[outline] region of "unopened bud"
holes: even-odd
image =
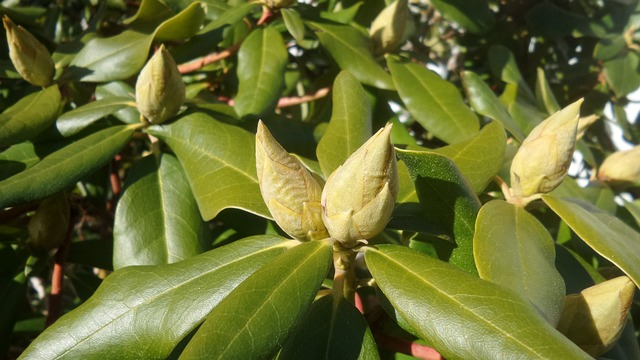
[[[615,152],[605,159],[598,171],[598,180],[604,182],[617,189],[624,189],[636,185],[640,183],[640,145],[628,150]]]
[[[308,169],[304,167],[299,160],[289,154],[273,137],[260,120],[256,136],[256,163],[258,179],[263,198],[276,223],[288,234],[297,239],[303,241],[324,239],[328,237],[327,231],[322,221],[322,209],[320,203],[322,188],[320,184]]]
[[[402,43],[407,25],[407,19],[409,14],[408,5],[408,0],[396,0],[385,8],[376,18],[372,23],[369,33],[374,43],[376,53],[381,53],[394,51]]]
[[[375,134],[346,160],[344,164],[334,171],[329,178],[322,193],[323,219],[331,237],[338,241],[346,248],[354,247],[360,240],[368,240],[383,230],[390,219],[398,192],[398,177],[397,164],[394,148],[390,141],[391,125],[390,124]]]
[[[147,63],[141,71],[136,83],[136,101],[138,109],[143,117],[151,124],[160,124],[177,114],[185,99],[185,87],[175,62],[166,48],[162,45],[159,49]]]
[[[51,250],[60,246],[67,235],[70,216],[70,209],[68,199],[66,193],[60,193],[42,201],[28,224],[29,239],[27,243],[35,252],[45,252]]]
[[[604,353],[612,347],[620,336],[625,325],[635,290],[635,285],[626,275],[600,283],[584,290],[579,294],[573,294],[566,297],[563,311],[557,329],[579,346],[586,352],[595,357]]]
[[[36,86],[46,87],[51,85],[55,71],[54,63],[50,54],[46,47],[41,43],[30,33],[21,26],[16,26],[7,16],[3,16],[3,22],[6,32],[9,49],[9,56],[18,73],[28,82]]]
[[[575,147],[579,112],[583,99],[581,99],[557,112],[535,127],[523,142],[513,160],[511,167],[511,187],[512,195],[517,198],[522,198],[550,192],[560,184],[566,175],[572,158]]]

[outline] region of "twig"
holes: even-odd
[[[183,64],[178,65],[178,69],[181,74],[184,74],[196,71],[212,63],[222,60],[231,56],[239,50],[240,42],[222,51],[216,53],[212,53],[194,61]]]
[[[111,199],[107,202],[106,207],[108,211],[112,211],[114,209],[117,199],[121,193],[121,183],[120,178],[118,172],[119,168],[119,164],[122,158],[121,154],[117,154],[113,159],[111,164],[111,168],[110,177],[109,177],[113,195]]]
[[[263,12],[261,18],[257,21],[257,25],[259,25],[260,26],[269,22],[273,19],[274,15],[274,13],[269,7],[265,6],[263,6]]]
[[[444,360],[444,357],[433,348],[407,340],[395,338],[380,334],[376,334],[375,337],[377,343],[391,350],[413,356],[423,360]]]
[[[64,267],[66,262],[72,229],[74,228],[73,221],[69,221],[69,225],[67,231],[67,235],[58,249],[55,256],[52,278],[51,291],[49,299],[48,310],[45,325],[47,327],[54,323],[61,315],[62,311],[62,293],[64,282]]]
[[[330,87],[326,87],[318,90],[313,94],[305,95],[297,97],[283,97],[279,99],[276,107],[281,108],[293,106],[313,101],[324,97],[328,95],[331,89]],[[230,106],[234,106],[234,100],[223,96],[219,96],[218,100],[225,102]]]

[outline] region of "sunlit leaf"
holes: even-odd
[[[54,122],[61,104],[61,95],[57,85],[53,85],[41,91],[29,95],[21,99],[16,103],[1,114],[0,115],[0,146],[17,144],[30,139],[47,128]]]
[[[88,104],[67,112],[60,116],[56,122],[56,126],[59,132],[64,136],[70,136],[75,134],[100,119],[124,108],[133,106],[134,104],[130,97],[123,97],[111,96],[101,100],[97,100]]]

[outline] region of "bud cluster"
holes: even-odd
[[[361,242],[365,242],[383,230],[390,219],[398,192],[398,172],[394,148],[390,141],[391,125],[386,126],[375,134],[346,160],[344,164],[331,174],[323,188],[313,175],[297,159],[286,152],[271,135],[260,121],[256,138],[256,160],[259,183],[264,200],[278,225],[290,235],[299,240],[312,240],[330,237],[336,240],[345,248],[352,248]]]

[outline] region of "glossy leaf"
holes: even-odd
[[[453,238],[454,242],[450,242],[438,252],[441,257],[447,258],[449,262],[473,274],[477,273],[473,253],[473,239],[476,216],[480,208],[480,202],[473,191],[452,161],[444,156],[436,153],[397,150],[398,158],[404,162],[408,169],[415,186],[416,192],[424,211],[424,216],[428,221],[441,227]]]
[[[622,55],[611,60],[604,62],[604,74],[608,84],[613,90],[618,97],[622,97],[630,93],[640,87],[640,74],[637,67],[640,65],[640,58],[636,52],[628,51]]]
[[[518,125],[504,108],[498,98],[484,81],[476,74],[470,71],[463,71],[462,78],[467,95],[468,100],[472,108],[479,114],[500,122],[520,143],[525,139],[524,134]]]
[[[625,207],[634,218],[639,227],[640,225],[640,201],[637,200],[633,202],[624,201],[624,205]]]
[[[134,164],[128,175],[125,187],[116,209],[113,234],[114,240],[114,255],[113,264],[115,269],[131,265],[158,265],[172,263],[189,258],[202,252],[201,244],[205,243],[205,225],[202,220],[188,182],[178,161],[173,155],[164,154],[158,159],[152,155],[146,157]]]
[[[269,262],[253,274],[228,295],[219,305],[215,307],[193,337],[179,359],[225,359],[231,356],[239,359],[270,358],[277,352],[310,305],[331,264],[332,247],[330,241],[309,241],[293,248]]]
[[[198,32],[205,18],[205,11],[204,4],[198,1],[197,0],[178,14],[160,24],[155,31],[155,40],[159,42],[181,40],[186,39]]]
[[[464,102],[456,87],[425,67],[414,63],[403,62],[392,57],[387,57],[387,62],[400,97],[413,117],[426,129],[433,133],[433,135],[450,144],[461,142],[470,138],[479,131],[479,121],[477,117]]]
[[[116,81],[97,85],[95,95],[97,100],[102,100],[111,97],[128,97],[130,101],[134,102],[135,98],[132,96],[135,92],[134,87],[123,81]],[[128,124],[136,124],[140,123],[140,114],[136,107],[126,107],[112,114],[121,121]]]
[[[71,187],[78,181],[95,171],[107,162],[128,142],[137,126],[130,125],[126,126],[118,126],[99,131],[77,141],[47,156],[33,166],[5,180],[0,183],[0,208],[16,204],[40,199]]]
[[[332,97],[332,116],[326,131],[318,144],[316,151],[319,162],[325,177],[328,178],[331,173],[345,162],[349,156],[370,138],[372,134],[371,113],[371,107],[365,91],[355,77],[348,72],[343,71],[335,78]]]
[[[136,14],[129,18],[124,20],[124,23],[133,27],[141,28],[150,26],[154,26],[163,21],[171,17],[173,13],[169,7],[159,0],[142,0]]]
[[[545,109],[550,115],[560,110],[561,108],[557,101],[547,80],[543,68],[537,68],[537,74],[535,91],[538,102],[539,107]]]
[[[495,19],[493,13],[490,9],[487,0],[481,0],[470,1],[464,0],[431,0],[432,5],[446,18],[455,22],[470,32],[476,34],[483,34],[491,30],[495,23]]]
[[[105,38],[95,38],[90,41],[80,51],[72,61],[66,75],[73,80],[98,82],[125,79],[133,75],[141,69],[147,58],[149,49],[153,40],[153,34],[130,30],[126,30],[116,36]]]
[[[41,158],[37,153],[34,144],[30,142],[24,142],[12,146],[0,153],[0,181],[18,173],[30,167],[39,162]]]
[[[107,277],[94,295],[79,307],[61,318],[26,349],[21,357],[31,359],[49,359],[61,357],[89,359],[128,358],[147,359],[166,358],[177,344],[182,339],[201,323],[208,313],[237,286],[261,266],[297,243],[273,236],[263,235],[245,239],[172,265],[130,267],[119,270]]]
[[[584,242],[601,255],[623,271],[640,287],[640,234],[616,217],[587,203],[570,199],[558,199],[546,194],[543,199],[555,213],[559,215]]]
[[[393,245],[381,245],[378,250],[368,250],[365,256],[367,264],[376,282],[395,308],[421,337],[429,341],[441,354],[450,359],[495,359],[497,353],[502,358],[577,359],[592,359],[557,331],[525,301],[511,291],[491,282],[475,277],[441,261],[407,248]]]
[[[218,121],[202,112],[198,112],[183,117],[169,125],[156,126],[149,128],[149,132],[166,142],[176,154],[186,174],[199,207],[202,217],[206,220],[212,219],[224,208],[239,208],[270,219],[269,212],[262,198],[258,184],[255,161],[255,136],[241,128]]]
[[[394,85],[390,76],[378,64],[375,60],[370,50],[370,41],[368,37],[351,26],[327,23],[314,22],[309,24],[317,30],[316,33],[321,44],[326,49],[342,70],[348,71],[362,83],[382,89],[394,89]]]
[[[47,128],[54,122],[61,104],[61,95],[57,85],[53,85],[41,91],[28,95],[21,99],[1,114],[0,115],[0,146],[17,144],[30,139],[43,131]]]
[[[100,119],[124,108],[135,106],[135,104],[130,97],[122,97],[112,96],[101,100],[97,100],[67,112],[60,116],[56,122],[56,126],[59,132],[65,137],[73,135]]]
[[[283,86],[284,78],[284,71],[287,64],[288,54],[280,33],[273,28],[254,29],[243,43],[238,53],[238,61],[237,74],[239,82],[239,89],[235,101],[234,108],[239,116],[254,115],[258,116],[264,113],[275,104],[279,97]]]
[[[565,283],[555,266],[555,255],[554,242],[546,228],[532,215],[523,209],[501,200],[494,200],[484,205],[479,212],[476,224],[474,240],[474,254],[477,268],[481,278],[492,281],[510,289],[535,305],[551,325],[555,326],[560,318],[565,298]]]
[[[283,18],[284,23],[288,31],[298,43],[302,43],[304,40],[305,30],[305,26],[299,14],[295,10],[289,9],[281,9],[281,13]]]
[[[468,181],[472,189],[478,194],[482,192],[493,180],[500,170],[503,164],[506,142],[506,135],[504,129],[500,123],[496,122],[492,122],[484,127],[479,133],[470,139],[463,142],[436,149],[433,151],[452,159],[460,171]]]
[[[206,25],[200,30],[199,34],[203,34],[220,28],[226,25],[232,25],[237,23],[250,14],[254,9],[259,7],[261,5],[256,2],[249,2],[244,4],[232,7],[225,11],[221,14],[213,21]]]
[[[277,359],[298,359],[317,360],[328,359],[343,360],[366,359],[379,359],[376,343],[365,319],[358,309],[342,297],[328,295],[314,302],[287,341]]]

